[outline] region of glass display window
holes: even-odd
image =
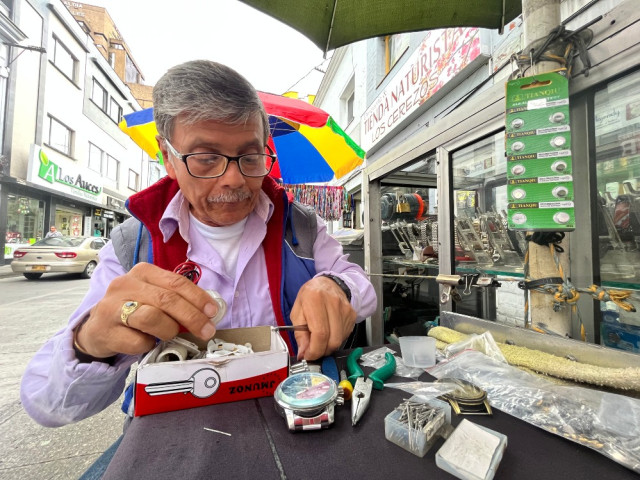
[[[82,236],[84,232],[83,221],[83,211],[73,210],[69,208],[57,208],[55,217],[56,219],[55,224],[57,228],[63,235],[70,236]]]
[[[384,178],[381,182],[380,210],[382,223],[380,231],[382,250],[383,292],[382,304],[385,338],[392,340],[394,336],[426,335],[428,322],[433,322],[439,314],[439,287],[435,280],[439,270],[438,261],[438,219],[435,157],[432,156],[418,161]]]
[[[504,141],[504,133],[501,132],[457,151],[452,154],[452,196],[454,232],[454,273],[461,276],[463,284],[457,288],[459,296],[453,307],[458,312],[520,326],[524,325],[524,295],[516,286],[523,276],[523,263],[526,246],[524,232],[507,230],[507,208],[506,163]],[[497,282],[501,283],[501,288],[493,288]]]
[[[39,240],[43,237],[44,220],[44,203],[40,200],[22,195],[12,194],[8,194],[7,200],[7,219],[5,239],[5,246],[4,259],[11,259],[13,256],[13,251],[21,247],[29,245]]]
[[[598,259],[594,259],[595,266],[599,271],[602,287],[630,290],[637,300],[640,287],[640,72],[636,72],[611,82],[604,88],[596,91],[594,98],[594,116],[596,153],[597,217],[593,227],[597,229],[598,246],[597,251]],[[640,353],[640,312],[627,311],[612,302],[601,302],[601,342],[606,345]],[[631,299],[638,309],[637,301]]]

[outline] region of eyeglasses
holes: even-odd
[[[240,172],[247,177],[263,177],[269,174],[277,158],[272,149],[267,144],[267,148],[270,154],[257,153],[245,154],[237,156],[230,156],[214,153],[198,153],[180,154],[169,142],[165,137],[164,141],[170,153],[175,157],[180,159],[185,163],[188,173],[192,176],[198,178],[216,178],[222,176],[226,171],[230,162],[234,161],[237,162]]]

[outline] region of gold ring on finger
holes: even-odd
[[[139,308],[140,304],[135,301],[127,301],[122,305],[121,310],[121,321],[125,326],[129,327],[128,320],[129,316],[135,311]]]

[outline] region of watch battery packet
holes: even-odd
[[[199,358],[180,361],[157,361],[163,347],[162,341],[140,361],[136,371],[134,394],[134,415],[139,416],[262,397],[272,396],[277,386],[288,376],[289,362],[289,352],[285,342],[278,331],[268,326],[218,330],[215,337],[231,343],[240,344],[251,343],[253,353],[215,358]],[[200,350],[207,351],[207,342],[187,333],[180,333],[180,337],[198,346]]]

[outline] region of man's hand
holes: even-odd
[[[353,330],[357,314],[350,304],[344,292],[333,280],[327,277],[319,276],[308,281],[300,289],[290,315],[291,320],[294,325],[307,324],[309,331],[296,331],[295,335],[298,346],[298,359],[314,360],[329,354],[338,349]]]
[[[77,332],[76,342],[88,354],[97,358],[106,358],[119,353],[131,355],[142,354],[152,349],[156,343],[156,339],[169,340],[177,335],[181,325],[197,336],[205,340],[212,338],[216,331],[215,326],[211,321],[218,311],[218,305],[207,292],[180,275],[147,263],[140,263],[132,268],[128,273],[115,279],[111,282],[103,299],[99,301],[91,311],[89,317]],[[121,319],[121,308],[126,301],[136,301],[140,305],[128,318],[126,326]]]

